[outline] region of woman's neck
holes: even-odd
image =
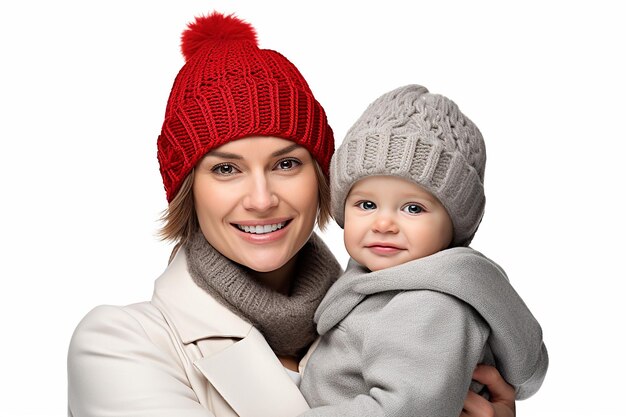
[[[297,372],[299,371],[299,359],[291,356],[281,355],[276,355],[283,366],[284,367],[292,371]]]
[[[297,255],[296,255],[280,268],[274,271],[266,272],[251,271],[259,283],[277,292],[287,295],[290,293],[293,279],[295,274],[297,259]]]

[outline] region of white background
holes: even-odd
[[[155,238],[159,214],[167,206],[156,159],[156,143],[170,86],[183,61],[179,51],[179,35],[193,16],[211,11],[235,12],[256,27],[261,47],[279,50],[298,66],[327,112],[338,142],[370,101],[391,88],[416,82],[453,99],[480,128],[487,142],[486,214],[473,246],[501,264],[542,325],[552,364],[539,394],[518,404],[518,416],[624,416],[625,345],[624,197],[626,67],[624,63],[626,26],[619,2],[537,1],[513,2],[387,1],[375,3],[272,1],[4,1],[0,7],[0,182],[1,284],[0,297],[0,399],[0,416],[49,416],[66,414],[66,350],[72,331],[82,316],[97,304],[124,304],[150,299],[153,282],[165,266],[171,248]],[[323,235],[343,264],[347,261],[338,227],[332,227]]]

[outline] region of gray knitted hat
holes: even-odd
[[[416,182],[437,197],[448,211],[454,226],[453,246],[467,246],[471,241],[482,218],[485,202],[483,183],[486,158],[486,151],[482,135],[473,122],[463,115],[456,104],[444,96],[429,93],[426,88],[418,85],[408,85],[384,94],[372,103],[350,129],[331,161],[331,187],[332,215],[342,229],[344,224],[344,207],[346,196],[357,181],[367,176],[384,175],[396,176]]]

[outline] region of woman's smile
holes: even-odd
[[[272,137],[248,137],[225,144],[208,153],[198,165],[194,173],[193,191],[196,210],[201,230],[210,244],[226,257],[257,272],[277,271],[289,263],[309,239],[317,215],[318,199],[318,188],[313,159],[306,149],[288,140]]]
[[[232,224],[240,230],[246,233],[255,234],[267,234],[281,229],[287,225],[289,221],[281,221],[277,222],[251,222],[247,223],[245,222]]]
[[[239,223],[234,225],[234,229],[244,241],[254,244],[266,244],[277,241],[285,237],[288,232],[288,226],[292,220],[287,221],[275,222],[270,223],[262,222],[254,222],[248,225]]]

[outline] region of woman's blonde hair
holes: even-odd
[[[163,225],[158,234],[161,239],[176,243],[172,255],[175,254],[178,248],[190,239],[193,233],[198,230],[199,226],[194,204],[193,187],[194,170],[192,170],[185,179],[176,195],[172,200],[160,218]],[[318,204],[317,225],[323,231],[330,219],[330,189],[328,181],[317,161],[313,159],[315,173],[318,185]]]

